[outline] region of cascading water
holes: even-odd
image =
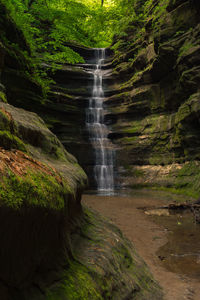
[[[114,184],[113,151],[112,146],[108,138],[109,131],[107,127],[104,123],[104,115],[105,111],[103,107],[104,95],[103,86],[102,65],[105,59],[105,49],[95,49],[96,63],[94,73],[94,80],[92,94],[89,100],[89,106],[87,110],[87,115],[86,120],[89,133],[90,139],[95,151],[95,159],[94,174],[97,185],[98,191],[103,192],[112,192],[114,189]]]

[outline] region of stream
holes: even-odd
[[[200,244],[199,233],[200,225],[194,223],[193,215],[189,212],[179,212],[172,214],[167,212],[157,211],[156,207],[169,204],[175,201],[185,201],[184,196],[176,195],[160,191],[142,190],[136,190],[132,191],[124,191],[112,196],[102,196],[90,193],[83,196],[82,203],[99,212],[113,221],[131,241],[139,254],[148,265],[154,277],[163,288],[165,296],[164,300],[181,300],[185,299],[192,300],[200,300]],[[156,208],[152,212],[152,207]]]

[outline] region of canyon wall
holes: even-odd
[[[200,193],[199,175],[200,165],[200,95],[199,91],[200,83],[200,34],[199,3],[195,1],[170,1],[135,1],[136,18],[128,26],[122,37],[116,37],[112,49],[114,50],[112,82],[109,88],[115,93],[106,99],[106,105],[110,112],[107,116],[107,123],[111,125],[112,131],[110,136],[117,149],[118,182],[123,186],[135,187],[142,186],[169,188],[173,191],[187,194],[191,196],[198,197]]]
[[[199,177],[199,155],[200,151],[199,136],[199,46],[199,5],[197,1],[175,1],[163,0],[162,2],[152,1],[135,2],[134,7],[136,14],[135,20],[132,20],[123,34],[115,37],[113,45],[107,51],[107,59],[104,66],[103,83],[106,97],[104,105],[106,110],[105,121],[110,130],[110,138],[116,153],[115,160],[116,187],[153,187],[167,189],[177,193],[182,193],[192,197],[199,197],[200,192]],[[93,172],[95,157],[94,150],[91,146],[85,124],[86,113],[93,83],[93,75],[87,72],[91,67],[90,63],[94,63],[94,50],[75,46],[73,48],[85,58],[85,64],[77,65],[64,65],[51,76],[56,81],[45,104],[36,106],[34,110],[42,116],[49,128],[56,134],[67,149],[77,157],[78,161],[89,177],[89,186],[95,188]]]
[[[77,67],[67,66],[57,71],[56,76],[58,83],[53,86],[48,101],[44,96],[44,91],[37,76],[37,70],[32,61],[29,47],[23,34],[10,17],[9,12],[0,0],[0,266],[0,300],[46,300],[125,299],[162,299],[162,292],[152,277],[143,261],[139,258],[132,246],[115,226],[100,216],[81,205],[81,195],[87,184],[87,177],[74,156],[68,153],[58,138],[47,127],[52,128],[62,136],[63,131],[66,142],[61,138],[64,145],[71,146],[71,151],[77,153],[84,138],[82,132],[85,115],[77,85],[73,85],[75,73],[83,82],[87,81],[86,74]],[[67,88],[74,89],[74,94],[68,95]],[[34,112],[38,112],[46,119],[46,123]]]

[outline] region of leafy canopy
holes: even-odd
[[[67,61],[71,63],[82,61],[81,57],[72,50],[69,46],[70,43],[80,44],[91,47],[105,47],[111,44],[114,35],[122,30],[122,24],[126,24],[128,5],[129,1],[125,0],[39,0],[2,0],[10,10],[13,18],[18,25],[23,31],[29,43],[32,50],[35,54],[41,53],[47,61],[55,61],[59,62]]]
[[[137,0],[0,0],[8,9],[12,18],[17,25],[23,32],[27,42],[31,51],[31,57],[28,57],[35,67],[34,75],[36,80],[48,90],[49,84],[49,80],[47,74],[41,66],[42,62],[52,67],[56,67],[61,63],[72,63],[84,62],[83,58],[73,50],[73,45],[81,45],[89,47],[106,47],[111,44],[115,35],[125,35],[126,26],[131,19],[133,14],[133,3]]]

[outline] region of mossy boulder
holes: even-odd
[[[139,258],[129,241],[125,239],[120,231],[112,224],[97,214],[84,207],[84,217],[81,224],[81,234],[74,233],[72,236],[72,241],[73,259],[67,260],[67,268],[60,273],[60,280],[48,286],[47,289],[43,288],[43,295],[36,291],[33,297],[24,299],[69,300],[79,300],[94,299],[98,300],[109,299],[124,300],[128,298],[141,300],[152,299],[162,299],[162,292],[152,277],[143,261]]]
[[[3,282],[0,286],[0,298],[5,299],[15,299],[24,298],[23,294],[28,290],[29,298],[36,279],[48,273],[50,269],[54,269],[53,273],[57,272],[71,253],[70,234],[78,224],[82,214],[80,199],[81,193],[87,181],[86,175],[77,162],[75,158],[66,151],[55,135],[48,130],[44,123],[36,114],[15,108],[8,104],[1,102],[0,107],[0,221],[0,239],[2,247],[0,252],[1,276]],[[58,277],[54,275],[52,280]]]
[[[26,147],[23,141],[19,138],[19,134],[17,132],[15,124],[10,114],[2,107],[0,110],[0,146],[7,150],[16,149],[22,150],[22,151],[26,152]]]
[[[65,149],[61,143],[57,138],[46,126],[43,120],[34,113],[29,112],[22,109],[16,108],[8,104],[0,103],[0,108],[4,113],[4,119],[5,117],[5,112],[11,120],[11,123],[8,123],[9,130],[13,134],[19,139],[23,142],[24,146],[26,152],[36,159],[43,162],[48,164],[62,173],[65,177],[68,182],[69,180],[72,190],[72,191],[84,187],[87,181],[86,176],[84,172],[78,164],[76,159],[69,153]],[[9,149],[17,149],[24,150],[15,145],[11,143]],[[10,129],[9,124],[12,124],[13,130]]]
[[[1,218],[0,240],[2,245],[0,258],[1,264],[1,279],[10,287],[7,293],[8,299],[19,299],[15,288],[22,291],[34,284],[34,280],[52,268],[56,270],[64,260],[70,254],[70,248],[67,237],[70,233],[69,225],[75,217],[75,213],[72,213],[76,206],[76,214],[80,216],[81,212],[80,200],[77,193],[72,185],[53,168],[43,164],[29,156],[18,150],[7,151],[1,148],[0,153],[1,162],[0,165],[0,172],[1,176],[0,183],[0,212]],[[0,287],[0,294],[2,298],[2,291]]]
[[[130,244],[116,227],[103,218],[87,209],[82,210],[80,202],[80,195],[75,190],[71,182],[66,180],[66,173],[64,176],[51,166],[42,163],[18,150],[5,150],[0,147],[0,189],[0,241],[3,246],[0,250],[0,260],[1,268],[0,273],[2,280],[0,287],[0,295],[2,300],[54,300],[117,299],[121,300],[130,299],[162,299],[162,291],[152,277],[145,264],[138,256]]]
[[[7,103],[7,99],[5,93],[4,92],[0,90],[0,102],[2,102]]]
[[[1,148],[1,180],[0,184],[1,188],[0,195],[1,203],[1,207],[9,207],[17,210],[26,206],[34,207],[35,206],[58,210],[64,209],[65,205],[64,201],[67,194],[71,193],[70,187],[67,182],[62,179],[61,175],[58,174],[55,169],[46,166],[20,151],[16,150],[9,151]]]

